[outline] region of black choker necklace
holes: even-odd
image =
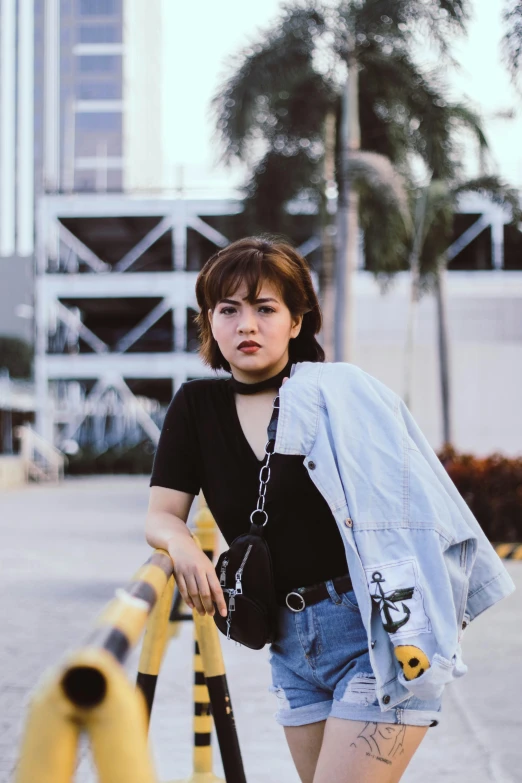
[[[242,394],[253,394],[269,388],[280,388],[285,377],[289,377],[292,365],[292,361],[289,360],[286,366],[276,375],[272,377],[256,383],[244,383],[239,381],[232,376],[229,380],[233,391]]]

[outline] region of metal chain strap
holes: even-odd
[[[265,445],[265,461],[261,468],[259,476],[259,495],[256,507],[250,516],[251,523],[254,523],[254,515],[260,513],[264,515],[264,521],[261,526],[263,527],[267,524],[268,516],[265,508],[266,490],[266,486],[270,478],[270,459],[274,450],[275,440],[270,438]],[[279,395],[273,400],[273,410],[279,410]]]

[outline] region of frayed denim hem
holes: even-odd
[[[332,706],[332,701],[328,700],[314,703],[316,704],[306,705],[292,709],[282,709],[275,713],[276,721],[283,726],[300,726],[322,721],[327,719],[330,714]]]

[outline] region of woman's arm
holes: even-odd
[[[167,550],[173,561],[176,583],[183,599],[189,608],[195,608],[202,617],[206,613],[214,615],[214,601],[222,615],[226,617],[227,611],[222,590],[216,575],[213,564],[197,545],[186,525],[186,521],[195,495],[159,486],[152,486],[150,490],[149,505],[145,526],[145,537],[150,546]]]

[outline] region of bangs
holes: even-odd
[[[219,301],[233,296],[243,282],[247,288],[246,299],[250,304],[254,304],[265,282],[270,282],[275,287],[282,298],[285,280],[275,264],[271,263],[269,259],[256,249],[248,253],[244,253],[238,258],[231,260],[228,264],[216,265],[209,275],[207,281],[207,294],[210,306],[213,310]]]

